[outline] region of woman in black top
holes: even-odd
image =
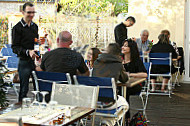
[[[151,49],[150,53],[172,53],[172,59],[177,59],[177,54],[175,50],[172,45],[169,44],[169,38],[164,34],[160,34],[158,37],[159,40],[157,44],[153,45],[152,49]],[[170,72],[170,66],[166,65],[152,65],[151,72],[151,73],[158,74],[162,74]],[[163,93],[165,90],[165,85],[168,83],[169,77],[163,77],[163,80],[161,90]],[[152,89],[151,91],[153,92],[155,91],[155,87],[156,77],[151,77]],[[172,68],[171,72],[174,73],[175,73],[176,69],[174,67],[172,63]]]
[[[126,40],[125,40],[123,45],[122,48],[122,53],[124,54],[123,57],[123,64],[126,71],[127,72],[129,72],[129,76],[132,77],[145,77],[146,79],[147,75],[147,72],[141,59],[140,58],[138,48],[136,42],[135,42],[130,39]],[[134,95],[138,93],[139,92],[141,92],[142,86],[142,84],[138,84],[140,85],[137,85],[133,87],[129,88],[128,86],[127,91],[126,99],[128,102],[129,104],[129,99],[130,95]],[[126,119],[127,117],[129,122],[130,116],[129,110],[126,115]]]

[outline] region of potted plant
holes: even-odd
[[[8,84],[4,83],[3,79],[4,75],[4,73],[0,73],[0,109],[3,108],[7,107],[8,105],[8,101],[6,97],[6,91],[5,93],[6,87],[6,85]],[[0,65],[1,69],[3,65],[1,63]]]

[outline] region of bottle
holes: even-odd
[[[40,48],[38,41],[38,39],[36,37],[34,40],[34,50],[36,50],[36,54],[40,57],[40,51],[39,46]]]
[[[43,44],[45,44],[44,48],[45,52],[48,51],[48,45],[47,38],[48,34],[45,34],[44,40],[45,38],[45,43]]]
[[[65,116],[68,118],[72,117],[71,116],[71,107],[67,107],[66,110]]]

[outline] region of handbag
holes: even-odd
[[[131,119],[130,124],[129,122],[129,126],[148,126],[147,121],[145,117],[142,113],[143,112],[138,111],[140,112],[138,112],[134,115],[133,116]]]

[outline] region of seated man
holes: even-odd
[[[93,69],[92,73],[92,76],[101,77],[110,77],[115,78],[116,83],[118,80],[124,83],[128,80],[127,72],[125,72],[124,67],[123,67],[121,58],[119,57],[120,55],[121,50],[119,44],[117,43],[111,43],[107,48],[107,53],[100,54],[96,61],[95,60]],[[113,109],[120,106],[124,106],[126,109],[125,108],[126,112],[129,108],[127,101],[122,96],[118,96],[118,97],[117,101],[109,103],[109,104],[107,103],[109,107],[105,108],[108,109]],[[113,118],[104,118],[102,122],[103,123],[106,125],[111,126],[112,126],[115,124],[116,120]],[[101,99],[103,104],[107,102],[106,99]],[[122,112],[119,116],[120,119],[123,115],[123,113]],[[117,102],[117,107],[116,105]]]
[[[35,68],[38,71],[56,72],[65,73],[70,73],[70,75],[82,74],[88,76],[89,76],[89,71],[86,65],[82,56],[78,53],[70,49],[70,45],[72,44],[72,35],[67,31],[64,31],[60,32],[58,37],[57,40],[57,46],[58,48],[44,54],[41,63],[41,65]]]
[[[136,41],[138,48],[139,52],[142,52],[149,53],[150,51],[149,43],[152,41],[148,40],[149,34],[148,30],[143,30],[140,35],[140,38],[134,39]]]

